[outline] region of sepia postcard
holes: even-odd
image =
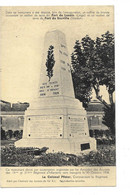
[[[71,186],[116,186],[116,143],[115,120],[115,48],[114,21],[114,6],[12,6],[3,7],[0,7],[0,43],[1,47],[0,53],[1,61],[0,65],[1,93],[0,99],[1,139],[1,187],[52,187],[56,186],[60,187]]]

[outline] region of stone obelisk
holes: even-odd
[[[38,98],[34,101],[32,103],[25,113],[23,134],[23,138],[14,144],[18,147],[48,147],[50,152],[56,152],[60,151],[69,153],[73,153],[88,152],[92,150],[96,150],[96,139],[89,137],[89,132],[87,119],[86,112],[82,106],[82,104],[79,100],[75,98],[70,67],[68,52],[64,33],[58,30],[54,30],[56,31],[47,32],[45,36],[44,51],[44,57],[41,69],[40,79],[38,93]],[[47,58],[53,60],[53,64],[49,63],[47,65]],[[50,58],[47,57],[49,53]]]

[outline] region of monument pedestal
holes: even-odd
[[[86,112],[83,108],[81,102],[75,98],[63,97],[48,97],[43,100],[36,101],[32,103],[32,104],[25,113],[23,138],[15,143],[16,147],[39,147],[37,148],[48,147],[48,152],[56,152],[75,153],[88,152],[92,150],[96,150],[96,140],[90,137],[89,134],[87,122]]]

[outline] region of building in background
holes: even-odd
[[[107,130],[108,128],[107,126],[102,123],[102,119],[104,114],[103,107],[104,107],[103,104],[102,105],[99,101],[95,100],[92,100],[94,101],[90,102],[86,110],[87,110],[87,114],[89,129],[94,130]]]
[[[0,101],[1,111],[0,115],[1,121],[1,125],[2,129],[6,131],[10,130],[14,131],[19,130],[23,130],[24,118],[24,114],[25,110],[29,107],[29,103],[25,102],[26,103],[17,102],[19,103],[13,103],[11,106],[11,103],[2,100]],[[90,103],[89,104],[86,110],[87,110],[87,114],[89,129],[94,130],[107,130],[108,128],[102,122],[102,118],[104,113],[103,110],[103,106],[99,101],[95,100]]]

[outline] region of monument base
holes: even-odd
[[[94,138],[82,139],[63,139],[44,139],[40,138],[42,139],[29,139],[31,140],[26,139],[22,139],[18,141],[15,142],[15,146],[18,147],[30,147],[39,148],[46,147],[48,148],[47,152],[61,152],[73,154],[88,153],[93,150],[96,151],[96,140]]]
[[[38,147],[36,148],[49,147],[48,152],[57,152],[74,153],[89,152],[96,149],[96,140],[90,137],[89,132],[87,119],[86,112],[83,108],[81,102],[75,98],[61,97],[54,97],[52,98],[44,98],[44,100],[38,100],[31,105],[25,113],[24,122],[23,138],[15,143],[15,147]]]

